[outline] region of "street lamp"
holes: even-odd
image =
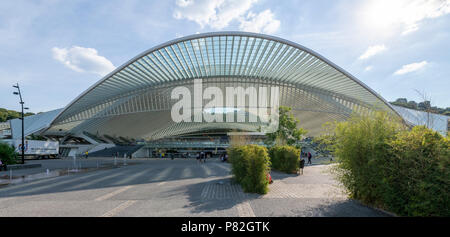
[[[22,160],[22,164],[24,164],[24,159],[25,145],[24,128],[24,109],[26,110],[30,109],[27,107],[24,108],[24,103],[21,94],[20,88],[18,82],[17,84],[12,86],[15,88],[17,88],[18,92],[13,92],[14,95],[19,95],[21,107],[21,118],[20,118],[22,121],[22,143],[21,148]]]

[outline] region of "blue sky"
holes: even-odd
[[[52,0],[44,1],[34,0],[26,1],[0,1],[0,107],[19,110],[18,100],[12,93],[12,84],[19,82],[22,88],[25,102],[32,112],[46,111],[63,107],[108,72],[145,50],[175,38],[201,32],[234,30],[258,32],[274,35],[299,43],[321,54],[361,80],[389,101],[403,96],[411,100],[421,101],[421,97],[416,90],[430,98],[433,104],[442,107],[450,107],[450,0],[378,0],[372,1],[350,0],[271,1],[267,0],[171,0],[159,1],[119,0],[75,1]]]

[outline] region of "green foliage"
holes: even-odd
[[[267,140],[264,142],[268,145],[275,145],[273,144],[282,145],[292,145],[301,139],[303,135],[304,135],[308,132],[302,128],[297,128],[297,126],[300,121],[292,115],[290,107],[280,106],[279,109],[279,127],[277,131],[273,133],[267,134]]]
[[[14,148],[8,144],[1,142],[0,143],[0,158],[2,161],[2,163],[9,164],[16,164],[17,158],[17,153],[16,153]]]
[[[333,145],[334,153],[339,162],[335,170],[340,180],[349,192],[352,198],[358,199],[366,203],[383,208],[404,216],[449,216],[450,212],[448,204],[450,195],[449,150],[449,141],[436,132],[423,127],[416,127],[408,131],[402,124],[383,113],[379,113],[371,117],[353,117],[347,121],[336,124]]]
[[[21,117],[21,113],[16,111],[4,109],[5,108],[0,108],[0,122],[5,122],[12,119],[19,118]],[[25,118],[27,116],[34,115],[34,113],[29,112],[24,114]]]
[[[42,136],[33,134],[32,134],[28,136],[27,139],[34,140],[46,141],[47,139]]]
[[[336,127],[336,139],[333,147],[335,155],[339,160],[339,165],[340,170],[339,177],[344,186],[350,191],[352,197],[361,200],[366,203],[380,205],[381,195],[386,188],[383,182],[384,175],[382,167],[390,164],[390,148],[388,144],[395,136],[395,135],[401,128],[397,122],[391,121],[389,117],[385,114],[380,113],[373,117],[358,117],[354,116],[347,121],[338,123]]]
[[[272,164],[272,168],[286,173],[296,173],[299,168],[300,156],[299,158],[300,150],[295,147],[291,146],[285,146],[287,145],[283,146],[275,146],[271,148],[270,147],[269,154]]]
[[[384,201],[388,206],[388,208],[402,215],[411,216],[450,216],[450,174],[450,140],[442,136],[437,132],[430,130],[423,126],[416,126],[410,131],[401,131],[390,144],[392,151],[392,159],[390,167],[385,167],[387,175],[385,181],[393,192],[385,193]]]
[[[428,111],[428,112],[446,115],[450,115],[450,107],[444,108],[437,107],[435,106],[431,106],[430,101],[425,101],[417,103],[418,102],[413,101],[409,101],[405,98],[399,98],[395,101],[390,103],[394,105],[401,106],[406,108],[424,111]]]
[[[333,144],[335,144],[336,138],[335,133],[334,135],[334,130],[336,126],[336,122],[334,123],[327,122],[322,126],[325,132],[321,135],[317,136],[313,138],[313,142],[317,144],[316,150],[322,153],[328,153],[332,152],[333,148]]]
[[[240,184],[245,192],[251,192],[255,193],[264,194],[268,192],[268,188],[269,180],[267,179],[267,175],[270,170],[270,162],[266,147],[255,145],[245,145],[243,146],[234,146],[228,149],[229,156],[229,160],[231,164],[232,168],[232,172],[236,181]]]

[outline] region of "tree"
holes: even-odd
[[[326,122],[326,123],[322,125],[324,132],[324,133],[320,135],[313,138],[313,142],[317,144],[316,150],[320,152],[321,153],[325,153],[330,154],[333,150],[333,144],[335,144],[336,138],[335,134],[335,130],[337,125],[337,121],[333,121],[335,122]]]
[[[417,103],[414,101],[410,101],[408,103],[407,102],[408,108],[415,109],[417,110],[418,108],[417,107]]]
[[[10,164],[15,164],[17,159],[17,154],[15,151],[14,147],[13,147],[8,144],[4,143],[0,141],[0,157],[3,163]]]
[[[294,145],[297,141],[301,140],[302,136],[306,134],[307,130],[300,128],[297,126],[300,121],[292,115],[290,107],[284,106],[279,106],[279,127],[276,132],[267,134],[267,138],[265,142],[268,145],[275,145],[273,144],[282,145]]]
[[[21,113],[16,111],[4,109],[5,108],[0,108],[0,122],[6,122],[8,120],[19,118],[21,117]],[[34,113],[29,112],[24,114],[25,118],[27,116],[34,115]]]
[[[408,102],[406,98],[399,98],[394,102],[399,103],[407,104]]]
[[[431,102],[429,96],[428,96],[423,92],[416,90],[416,91],[420,96],[423,101],[418,103],[414,101],[409,101],[405,98],[399,98],[396,100],[390,103],[394,105],[403,107],[411,109],[423,111],[428,113],[432,113],[441,114],[449,116],[450,112],[450,108],[449,107],[445,108],[441,108],[436,106],[431,106]]]

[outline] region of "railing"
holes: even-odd
[[[230,143],[228,142],[207,142],[185,141],[176,141],[174,142],[169,141],[165,142],[156,142],[146,143],[145,146],[147,148],[217,148],[225,148],[229,147]],[[248,142],[252,144],[264,145],[264,143],[262,142],[258,142],[254,141],[256,142]]]

